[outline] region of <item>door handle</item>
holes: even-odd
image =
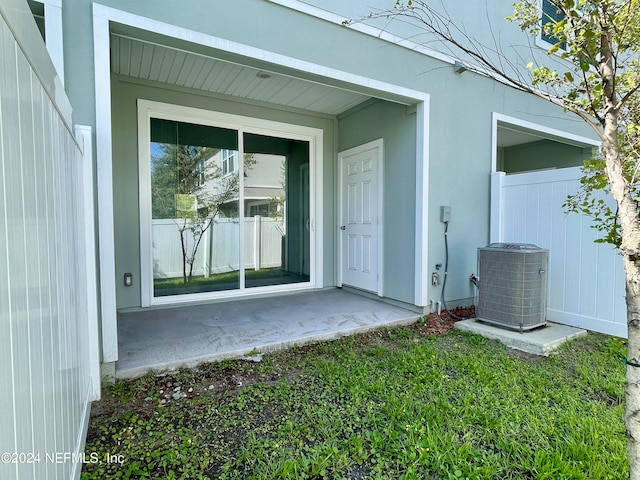
[[[343,225],[339,228],[344,231],[345,229],[346,231],[346,226],[344,225]]]

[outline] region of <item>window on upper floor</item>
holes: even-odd
[[[223,175],[234,173],[237,169],[235,158],[236,152],[231,150],[223,149],[222,152],[222,171]]]
[[[205,164],[205,160],[201,160],[196,163],[197,186],[202,186],[205,184],[206,178]]]
[[[548,30],[551,28],[558,22],[564,19],[564,14],[556,7],[552,1],[548,0],[542,0],[541,9],[542,9],[541,24],[541,32],[540,39],[547,44],[552,46],[557,44],[560,41]],[[562,50],[566,49],[566,43],[563,42],[559,45]],[[540,46],[546,46],[545,44]]]

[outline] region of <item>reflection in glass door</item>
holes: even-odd
[[[153,281],[154,296],[161,296],[234,289],[240,287],[239,266],[239,212],[238,139],[237,132],[233,130],[153,118],[150,122],[151,132],[150,158],[151,162]]]
[[[150,124],[151,246],[154,297],[160,297],[310,282],[310,143],[306,141],[261,135],[230,129],[150,117]]]

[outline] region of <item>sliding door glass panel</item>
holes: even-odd
[[[245,232],[243,245],[245,286],[250,287],[306,282],[310,280],[309,179],[309,142],[245,133],[243,137],[244,143],[244,171],[242,199],[244,207],[243,227]]]
[[[151,140],[150,148],[151,160],[152,238],[154,297],[235,289],[240,288],[240,245],[238,153],[238,133],[234,130],[154,118],[150,119]]]

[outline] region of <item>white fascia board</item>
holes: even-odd
[[[457,62],[454,58],[420,44],[393,34],[379,28],[368,25],[323,9],[297,0],[267,0],[267,1],[325,21],[337,25],[368,35],[416,52],[452,65]]]

